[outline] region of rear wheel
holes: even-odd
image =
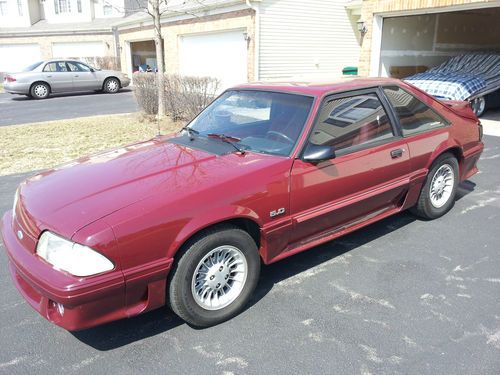
[[[120,87],[120,83],[118,79],[114,78],[109,78],[105,80],[103,87],[103,91],[106,93],[115,93],[119,91]]]
[[[32,85],[30,91],[30,96],[34,98],[35,99],[44,99],[48,97],[50,93],[50,88],[47,83],[41,82],[37,82]]]
[[[434,219],[443,215],[453,207],[458,183],[459,168],[457,159],[452,154],[446,153],[436,159],[430,170],[425,183],[421,191],[416,205],[412,208],[412,212],[421,217],[428,219]]]
[[[248,233],[236,227],[224,225],[203,233],[189,243],[179,257],[173,270],[169,285],[169,299],[172,310],[180,317],[192,326],[205,327],[215,325],[231,318],[238,314],[247,303],[258,281],[260,268],[260,259],[256,244]]]

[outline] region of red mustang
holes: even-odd
[[[257,284],[261,262],[268,264],[308,249],[406,209],[428,219],[440,217],[453,207],[457,185],[477,172],[476,164],[483,149],[481,125],[466,102],[440,102],[410,85],[392,79],[357,79],[333,84],[248,84],[226,91],[180,132],[84,158],[42,173],[23,182],[17,191],[13,210],[6,213],[2,221],[2,234],[9,257],[10,269],[15,285],[31,306],[50,321],[69,330],[78,330],[152,310],[168,303],[178,316],[194,326],[214,325],[232,317],[242,310]]]

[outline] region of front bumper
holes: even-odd
[[[118,270],[90,277],[80,278],[55,270],[52,266],[24,247],[17,237],[15,228],[13,227],[12,210],[4,215],[0,224],[1,232],[9,259],[9,266],[12,279],[18,290],[30,305],[44,317],[55,324],[71,331],[80,330],[129,316],[127,312],[125,301],[125,282],[122,272]],[[63,305],[64,311],[60,312]]]

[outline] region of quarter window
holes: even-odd
[[[403,136],[407,136],[429,130],[445,126],[448,122],[438,115],[429,107],[418,99],[401,88],[396,86],[392,86],[390,87],[385,87],[384,91],[388,99],[392,105],[398,117],[402,128]]]
[[[317,145],[328,145],[334,147],[336,151],[344,150],[346,152],[352,151],[355,146],[366,145],[391,138],[393,135],[392,129],[386,113],[379,99],[374,92],[365,94],[341,98],[327,99],[321,109],[318,120],[314,128],[310,138],[310,142]]]

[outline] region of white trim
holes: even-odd
[[[381,49],[382,39],[383,21],[383,17],[379,15],[374,15],[373,19],[372,30],[372,41],[371,50],[370,65],[369,76],[380,76],[380,65]]]
[[[196,12],[196,10],[192,10],[195,15],[187,14],[173,15],[168,13],[161,17],[161,24],[165,25],[173,22],[199,18],[222,14],[242,10],[249,9],[245,3],[239,4],[230,6],[226,6],[218,8],[205,10],[201,12]],[[146,15],[143,17],[132,20],[122,22],[118,22],[113,25],[122,32],[126,32],[129,28],[145,27],[154,25],[153,24],[152,16]],[[199,17],[195,16],[199,13]]]
[[[253,9],[255,13],[254,36],[254,80],[259,82],[260,72],[260,15],[260,4],[251,4],[251,0],[246,0],[246,3],[250,9]]]
[[[438,7],[427,8],[423,8],[408,10],[397,11],[379,12],[374,12],[373,15],[376,16],[381,16],[385,18],[390,17],[404,16],[429,14],[442,13],[455,12],[459,11],[479,9],[486,8],[491,8],[500,7],[500,2],[499,0],[486,3],[473,3],[458,5],[453,5]]]
[[[385,57],[389,57],[412,56],[450,56],[460,54],[459,52],[453,52],[426,50],[428,51],[416,50],[388,50],[380,52],[380,56]]]

